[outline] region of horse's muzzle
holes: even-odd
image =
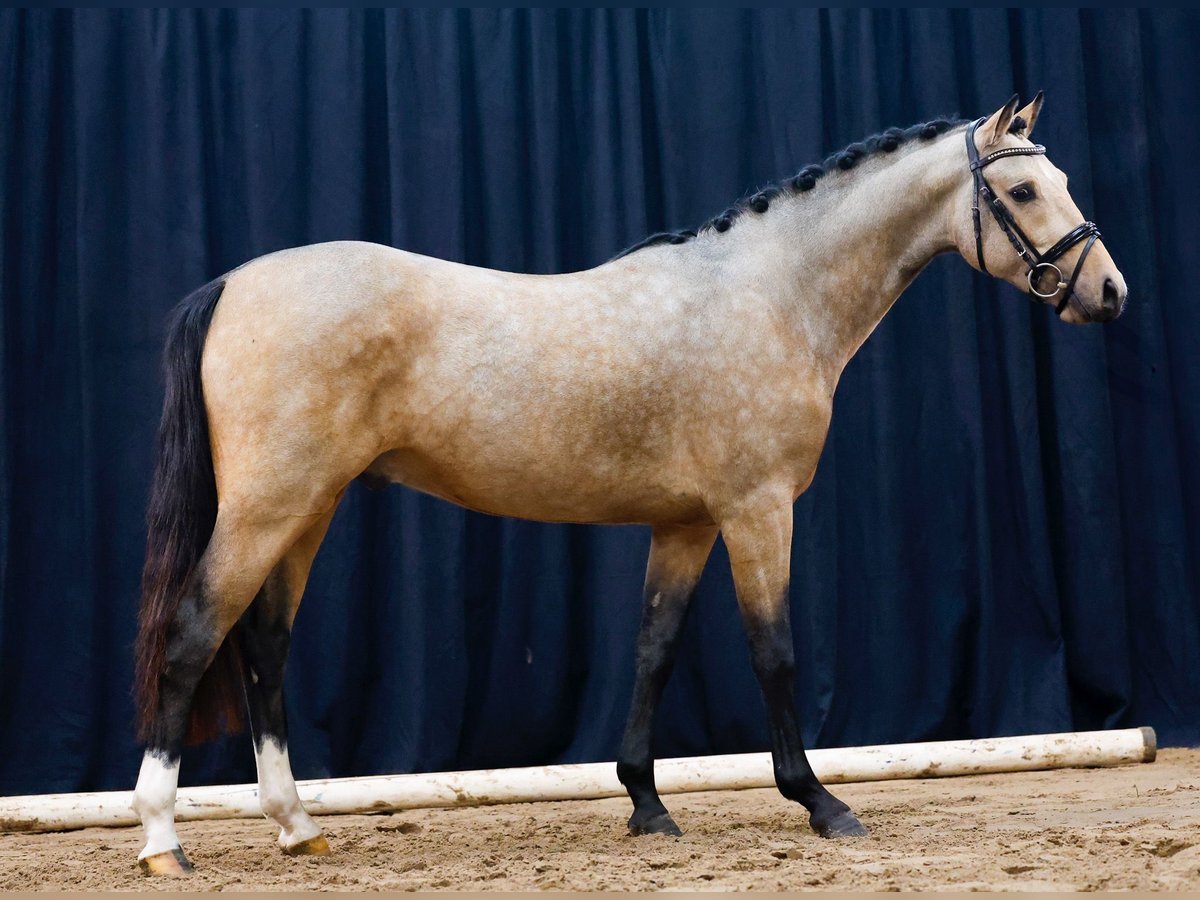
[[[1126,287],[1119,286],[1110,278],[1106,278],[1103,286],[1101,302],[1098,309],[1089,310],[1092,320],[1098,322],[1105,322],[1113,320],[1120,316],[1124,310],[1128,294]]]

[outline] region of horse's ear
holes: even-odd
[[[980,135],[980,150],[984,149],[1000,141],[1007,132],[1012,121],[1019,101],[1018,95],[1014,94],[1006,104],[990,116],[976,132]]]
[[[1016,114],[1016,118],[1023,120],[1024,126],[1017,132],[1028,139],[1031,135],[1044,101],[1044,91],[1039,91],[1030,103],[1027,105]]]

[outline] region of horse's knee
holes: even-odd
[[[755,672],[768,703],[790,700],[794,683],[795,673],[794,654],[789,634],[788,639],[774,638],[757,643],[752,649],[752,661]]]

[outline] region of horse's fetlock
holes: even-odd
[[[273,819],[278,819],[289,814],[293,811],[293,803],[290,797],[273,793],[264,793],[260,799],[260,804],[263,814]]]
[[[146,814],[153,811],[149,798],[144,793],[134,789],[131,805],[134,812],[140,818],[144,818]]]
[[[786,799],[799,803],[807,809],[810,813],[825,809],[830,802],[840,807],[846,807],[819,783],[811,773],[796,771],[789,768],[775,770],[777,789]]]

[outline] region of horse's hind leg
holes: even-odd
[[[257,765],[260,801],[263,812],[280,826],[279,846],[288,855],[322,855],[330,850],[320,828],[304,809],[299,798],[288,756],[283,684],[292,625],[301,600],[313,560],[333,516],[331,510],[292,546],[268,576],[257,597],[242,617],[238,631],[246,676],[245,687]]]
[[[794,652],[788,612],[788,591],[793,510],[790,497],[775,497],[720,525],[731,563],[738,601],[749,640],[753,665],[766,703],[769,720],[775,776],[778,789],[787,798],[799,802],[809,811],[811,828],[823,837],[861,836],[868,833],[847,805],[833,796],[817,779],[805,755],[794,698]]]
[[[203,675],[223,641],[285,551],[315,521],[311,518],[291,517],[264,519],[222,506],[211,537],[166,632],[165,665],[161,673],[153,722],[132,803],[142,822],[148,840],[138,859],[144,871],[153,874],[180,874],[192,868],[181,850],[174,823],[179,761],[188,726],[193,696]]]
[[[663,833],[678,836],[681,832],[661,802],[655,785],[651,744],[654,714],[671,670],[689,603],[716,536],[716,528],[658,527],[653,532],[644,589],[644,611],[637,644],[635,681],[631,707],[617,766],[618,775],[635,805],[628,826],[632,834]]]

